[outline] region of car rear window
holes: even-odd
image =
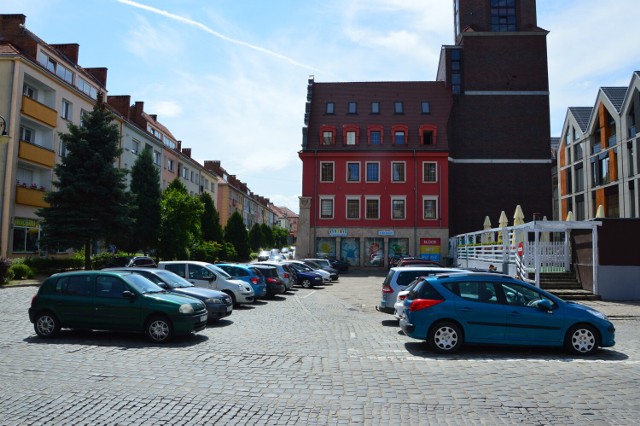
[[[430,299],[441,300],[445,299],[428,281],[424,280],[415,285],[411,291],[409,297],[411,299]]]
[[[274,267],[258,267],[255,269],[258,269],[264,276],[269,277],[278,277],[277,269]]]

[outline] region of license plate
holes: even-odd
[[[232,306],[227,306],[227,312],[231,312],[233,308]]]
[[[206,322],[208,317],[208,315],[203,315],[200,317],[200,321],[202,322]]]

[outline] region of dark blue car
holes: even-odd
[[[406,336],[427,341],[432,350],[442,353],[454,353],[464,344],[489,344],[564,347],[573,354],[584,355],[593,354],[600,347],[609,347],[615,345],[615,328],[605,315],[589,307],[573,302],[568,302],[531,285],[505,275],[490,273],[454,273],[429,277],[416,284],[405,300],[404,314],[399,323]]]
[[[292,262],[285,262],[285,264],[289,265],[295,273],[296,284],[305,288],[309,288],[314,286],[323,285],[323,280],[322,276],[312,270],[308,267],[303,264]]]

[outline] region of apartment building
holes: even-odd
[[[640,70],[633,73],[629,86],[623,87],[602,87],[598,90],[593,107],[568,107],[563,127],[557,162],[559,172],[558,183],[560,219],[565,219],[571,211],[574,220],[588,220],[596,217],[619,218],[640,218],[640,202],[637,188],[640,183],[640,159],[638,159],[640,110]]]

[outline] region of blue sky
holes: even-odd
[[[245,182],[254,193],[297,211],[301,185],[301,163],[297,154],[301,146],[307,79],[312,74],[317,82],[344,81],[388,81],[435,80],[441,45],[453,43],[452,0],[333,0],[317,1],[273,0],[268,1],[224,0],[2,0],[0,13],[21,13],[27,16],[26,27],[48,43],[79,43],[79,64],[84,67],[108,67],[107,89],[110,95],[131,95],[133,101],[144,101],[146,112],[157,115],[198,161],[220,160],[224,168]],[[633,71],[640,70],[640,38],[636,33],[637,0],[598,1],[594,0],[538,0],[538,26],[550,31],[548,45],[552,136],[559,136],[568,106],[592,106],[600,86],[628,86]]]

